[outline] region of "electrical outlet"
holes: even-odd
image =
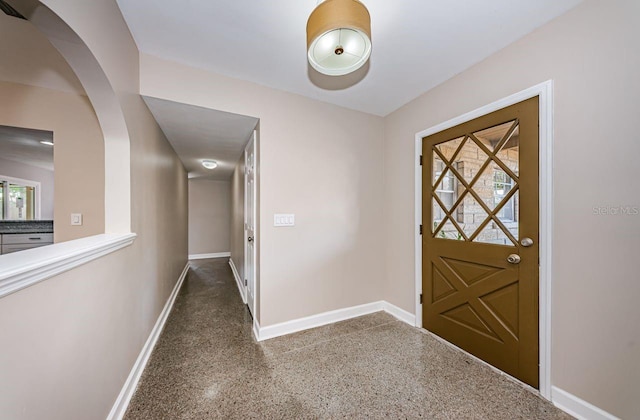
[[[74,226],[81,226],[83,223],[83,219],[82,214],[78,213],[72,213],[71,216],[71,225]]]

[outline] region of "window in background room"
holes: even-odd
[[[0,175],[0,183],[1,189],[0,196],[1,220],[35,220],[39,219],[39,211],[38,195],[40,183],[32,181],[6,177]]]

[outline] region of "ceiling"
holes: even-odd
[[[384,116],[577,5],[580,0],[362,0],[371,13],[373,50],[369,65],[350,76],[336,77],[323,76],[311,69],[306,60],[306,20],[319,0],[220,1],[196,0],[177,2],[170,0],[117,0],[139,48],[143,53],[208,70],[372,114]]]
[[[54,169],[54,147],[41,144],[40,141],[53,141],[53,133],[48,131],[21,128],[5,126],[0,126],[0,158],[53,171]],[[0,163],[0,174],[2,174],[2,166]]]
[[[187,170],[189,178],[204,178],[214,180],[230,180],[235,167],[241,156],[245,146],[258,122],[257,118],[204,108],[151,97],[143,96],[145,102]],[[218,167],[212,170],[205,169],[202,165],[202,159],[212,159],[218,163]]]

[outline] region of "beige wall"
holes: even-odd
[[[323,312],[371,302],[382,299],[382,283],[384,270],[382,222],[383,194],[383,124],[380,118],[213,73],[142,55],[141,60],[141,94],[260,118],[260,237],[260,290],[258,318],[262,327]],[[273,228],[273,213],[296,213],[296,226],[292,228]]]
[[[640,247],[640,216],[601,216],[594,214],[594,206],[640,206],[636,158],[640,153],[636,124],[638,112],[640,53],[637,44],[640,34],[637,18],[640,14],[640,2],[628,0],[611,2],[589,1],[417,99],[386,118],[385,167],[385,212],[388,221],[386,257],[387,265],[385,296],[390,302],[414,312],[414,137],[417,132],[549,79],[555,82],[553,205],[554,217],[553,252],[552,384],[622,418],[634,418],[640,410],[640,331],[637,327],[640,317],[637,252]]]
[[[40,220],[53,220],[54,212],[54,172],[49,170],[6,159],[0,158],[0,175],[28,180],[35,181],[40,183],[40,199],[41,211]]]
[[[230,242],[231,259],[235,266],[241,279],[244,279],[244,270],[245,272],[244,261],[245,248],[244,239],[244,197],[245,192],[244,173],[245,168],[244,153],[235,167],[231,182],[231,216],[232,222]]]
[[[0,81],[0,125],[53,131],[55,147],[54,154],[55,185],[54,210],[54,241],[59,242],[104,233],[104,148],[102,134],[93,109],[86,96],[38,87]],[[83,213],[83,226],[70,226],[70,213]]]
[[[138,52],[114,0],[83,2],[71,0],[47,0],[48,4],[85,40],[102,65],[111,84],[117,92],[125,115],[131,140],[132,231],[139,235],[132,246],[0,299],[0,328],[3,346],[0,355],[0,411],[3,417],[15,419],[104,419],[109,412],[177,280],[187,261],[187,178],[183,167],[138,94]],[[21,106],[14,109],[16,115],[26,118],[35,113],[37,108]],[[72,168],[83,164],[80,158],[67,163]]]
[[[76,76],[60,53],[54,49],[48,39],[41,33],[28,21],[14,18],[0,12],[0,36],[5,42],[0,43],[0,80],[22,84],[42,87],[71,93],[84,94],[84,90]]]
[[[188,180],[189,204],[188,208],[189,242],[189,255],[230,252],[231,218],[231,181],[217,181],[197,178]]]

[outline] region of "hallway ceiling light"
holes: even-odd
[[[370,15],[366,7],[359,0],[325,0],[318,4],[309,17],[307,24],[307,41],[308,61],[313,68],[324,75],[339,76],[348,74],[362,67],[369,59],[372,47],[371,40],[371,28]]]
[[[201,165],[207,169],[213,169],[217,167],[218,165],[216,161],[212,160],[203,160]]]

